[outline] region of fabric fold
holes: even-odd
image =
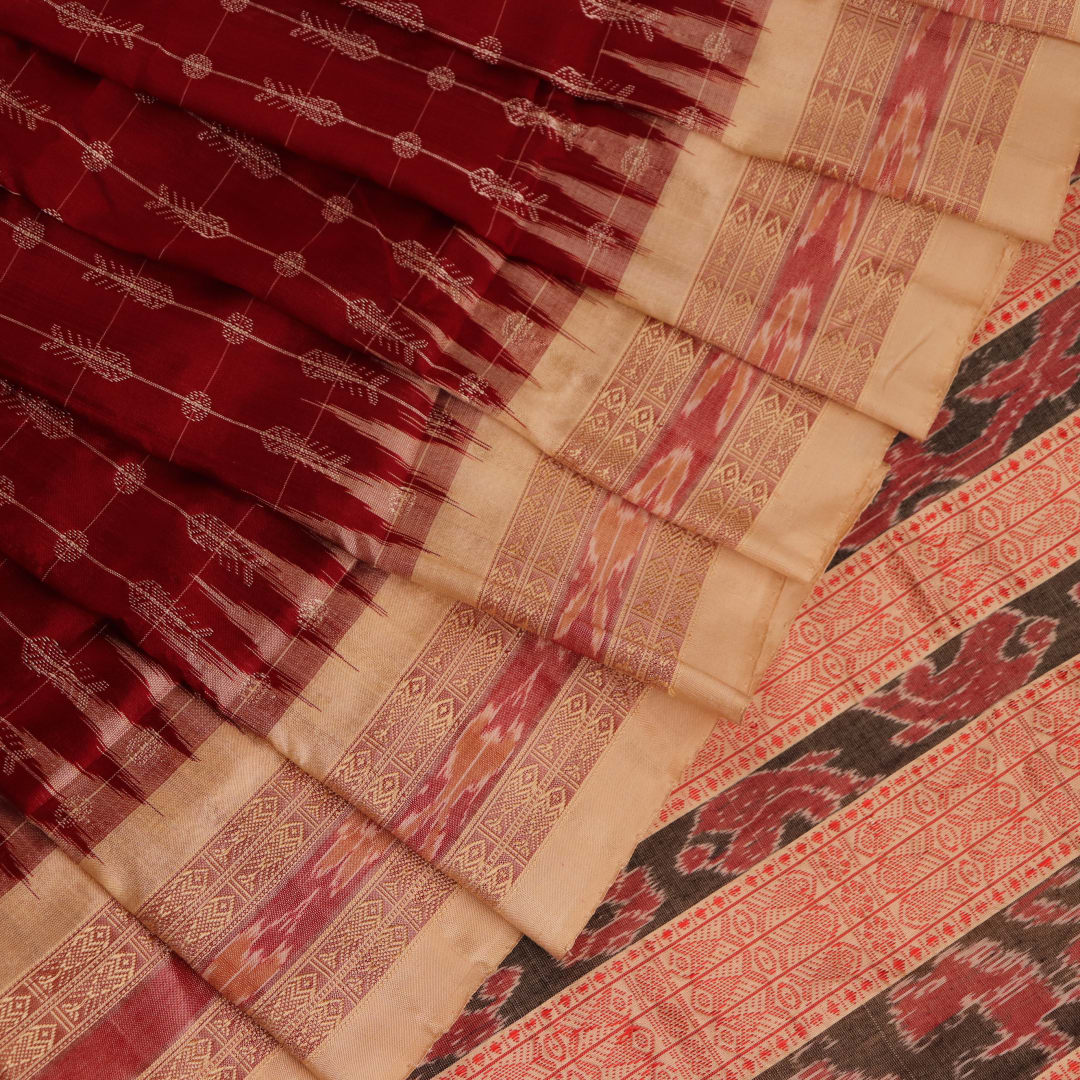
[[[677,778],[715,723],[715,717],[501,621],[360,566],[286,520],[161,461],[143,458],[134,484],[127,449],[82,424],[60,443],[15,420],[3,427],[6,502],[0,513],[5,664],[4,747],[19,764],[0,785],[14,804],[65,841],[74,856],[86,855],[199,747],[223,716],[258,736],[554,953],[567,949]],[[74,501],[49,490],[48,475],[78,475],[80,494]],[[188,704],[180,684],[216,706],[217,713]],[[574,904],[553,903],[569,878],[578,886]],[[132,519],[143,524],[139,535],[122,538]],[[150,789],[139,765],[152,761]]]
[[[0,999],[4,1017],[18,1019],[18,1024],[5,1024],[0,1042],[0,1061],[11,1080],[33,1075],[57,1078],[81,1074],[92,1061],[101,1077],[139,1076],[149,1080],[169,1080],[215,1069],[245,1080],[315,1080],[315,1074],[291,1057],[241,1011],[218,995],[67,857],[54,848],[32,872],[33,891],[19,887],[0,896],[0,938],[3,942]],[[61,985],[70,1008],[57,1007],[52,995]],[[35,927],[34,935],[24,933],[27,925]]]
[[[1080,144],[1080,58],[1075,3],[1031,8],[971,0],[752,0],[744,4],[557,0],[547,9],[483,0],[458,13],[447,0],[189,0],[8,0],[0,11],[0,939],[0,1072],[17,1080],[67,1080],[118,1041],[107,1079],[403,1080],[523,933],[561,962],[716,724],[749,717],[745,773],[795,744],[800,718],[765,732],[754,709],[797,701],[801,690],[769,666],[819,576],[883,479],[883,456],[897,431],[926,436],[963,354],[1023,244],[1049,239]],[[819,820],[837,820],[863,780],[822,757],[827,776]],[[847,664],[803,619],[790,642],[809,670]],[[622,1073],[651,1059],[628,1027],[611,1062]],[[949,522],[911,531],[912,543],[938,544]],[[853,558],[848,598],[869,588]]]
[[[723,139],[728,146],[846,180],[882,193],[984,224],[1018,238],[1050,242],[1080,142],[1080,51],[1073,44],[920,6],[873,0],[796,0],[771,6]]]

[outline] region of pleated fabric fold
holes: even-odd
[[[729,4],[563,0],[544,5],[382,0],[193,0],[189,4],[9,0],[0,11],[0,824],[0,1069],[11,1080],[70,1078],[401,1080],[522,934],[564,956],[716,722],[739,722],[799,608],[883,478],[882,457],[896,433],[926,436],[958,365],[1022,247],[1050,240],[1080,147],[1080,9],[1074,4],[763,0]]]

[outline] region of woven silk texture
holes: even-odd
[[[2,0],[0,15],[0,1070],[3,1080],[734,1080],[880,1080],[865,1031],[887,1044],[892,1080],[922,1080],[924,1036],[953,1015],[922,963],[981,970],[969,953],[1037,887],[1071,905],[1080,822],[1076,578],[1080,436],[1075,289],[1080,230],[1080,4],[1075,0],[656,0],[187,0]],[[1080,1038],[1054,1034],[1025,1012],[1042,1041],[1008,1068],[1080,1070]],[[1044,1012],[1077,982],[1055,971]]]

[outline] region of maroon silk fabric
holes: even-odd
[[[63,206],[64,222],[124,250],[190,267],[252,293],[352,348],[359,347],[474,402],[497,404],[510,394],[577,296],[576,290],[524,264],[509,264],[499,253],[426,207],[344,172],[262,144],[243,133],[144,96],[0,34],[0,78],[40,105],[39,119],[3,120],[5,138],[0,144],[0,174],[8,186],[41,207]]]
[[[269,4],[221,6],[218,0],[195,0],[180,6],[165,1],[114,0],[98,15],[87,5],[46,0],[10,0],[0,7],[0,29],[76,62],[81,67],[319,161],[332,164],[424,202],[471,229],[506,254],[529,259],[552,271],[591,284],[615,283],[625,257],[637,244],[682,138],[681,129],[620,107],[582,102],[535,75],[516,68],[486,64],[463,49],[321,0],[271,0]],[[35,95],[20,75],[13,87],[17,109],[20,93],[26,123],[36,123]]]
[[[507,3],[502,0],[478,0],[464,5],[456,0],[426,0],[421,4],[391,0],[345,0],[346,5],[364,10],[415,33],[423,30],[468,48],[488,63],[508,63],[539,73],[573,95],[624,102],[684,122],[722,122],[732,82],[741,75],[752,47],[762,4],[699,0],[661,0],[652,3],[635,0],[546,0],[542,3]]]
[[[366,560],[405,560],[424,541],[424,511],[442,498],[447,468],[429,469],[432,453],[457,458],[466,433],[439,405],[439,392],[351,354],[302,324],[232,288],[106,246],[35,211],[18,196],[0,194],[0,257],[10,269],[0,281],[0,376],[0,404],[40,428],[66,432],[71,410],[123,435],[148,453],[222,480],[307,523]],[[403,488],[412,494],[411,518],[400,512]]]

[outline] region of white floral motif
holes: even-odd
[[[502,58],[502,43],[495,37],[490,35],[481,38],[473,48],[473,54],[477,59],[490,64],[497,64]]]
[[[304,271],[306,264],[306,260],[302,253],[294,251],[280,253],[274,260],[274,269],[276,273],[285,278],[295,277]]]
[[[142,464],[137,462],[124,462],[117,466],[113,479],[114,486],[122,494],[133,494],[139,490],[146,481],[146,470]]]
[[[213,70],[213,64],[209,57],[200,53],[193,53],[184,58],[181,65],[182,72],[188,79],[200,80],[210,75]]]
[[[57,539],[54,549],[55,558],[63,562],[75,562],[87,554],[88,548],[88,536],[80,530],[68,530]]]
[[[253,335],[254,323],[251,317],[241,312],[232,312],[222,325],[222,335],[230,344],[239,345],[248,340]]]
[[[432,69],[427,73],[426,82],[430,88],[442,92],[450,90],[456,84],[456,77],[452,69],[446,66],[440,66]]]
[[[392,140],[392,147],[395,154],[404,159],[411,159],[416,157],[422,149],[421,140],[415,132],[401,132]]]
[[[352,215],[353,205],[347,197],[340,195],[329,196],[325,201],[321,210],[323,218],[331,223],[338,224],[344,221]]]
[[[181,411],[185,418],[192,422],[197,423],[206,419],[211,414],[212,403],[208,394],[200,390],[196,390],[189,393],[183,400],[181,404]]]

